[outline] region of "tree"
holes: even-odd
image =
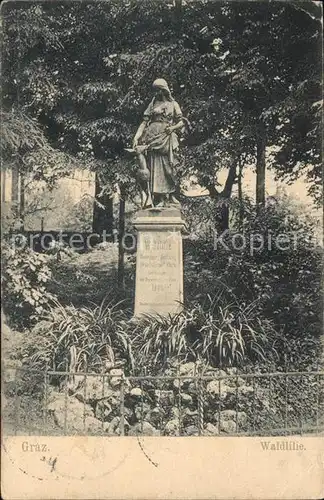
[[[202,186],[207,188],[218,212],[221,204],[220,226],[226,227],[228,216],[226,206],[237,178],[238,162],[255,163],[257,175],[257,203],[263,205],[267,146],[277,147],[279,153],[272,157],[271,168],[290,179],[302,174],[307,162],[313,164],[313,182],[318,179],[318,146],[309,150],[309,143],[314,141],[314,136],[307,136],[308,128],[303,132],[296,114],[302,102],[303,115],[310,124],[318,120],[313,107],[318,100],[320,75],[318,66],[320,30],[320,23],[304,10],[289,4],[254,2],[221,4],[217,2],[194,1],[182,5],[148,0],[141,2],[109,1],[104,3],[42,4],[35,6],[17,6],[8,12],[8,30],[11,40],[15,40],[19,18],[22,48],[20,67],[23,105],[46,127],[48,138],[52,145],[89,163],[103,181],[101,188],[113,191],[123,182],[129,196],[134,190],[132,162],[124,155],[124,148],[129,144],[147,103],[152,81],[158,74],[172,83],[174,93],[192,124],[192,132],[183,143],[179,177],[189,178],[194,175]],[[221,168],[228,168],[228,177],[224,189],[220,190],[217,177]],[[8,103],[14,91],[12,84],[8,85]],[[8,71],[14,81],[15,66]],[[302,83],[304,89],[314,89],[300,93]]]
[[[250,3],[244,4],[239,10],[234,3],[229,7],[234,10],[239,21],[235,29],[235,41],[241,48],[240,53],[233,51],[235,59],[227,58],[236,69],[229,87],[235,91],[242,105],[243,111],[255,135],[257,184],[256,194],[257,204],[264,204],[266,149],[267,145],[275,148],[272,165],[279,177],[293,180],[299,176],[308,165],[312,165],[312,171],[318,179],[319,142],[314,136],[309,137],[310,130],[320,129],[318,117],[314,117],[313,105],[320,99],[321,75],[319,62],[321,58],[321,24],[319,20],[308,15],[307,10],[309,3],[305,2],[296,7],[290,4],[262,4],[258,10]],[[240,29],[239,25],[242,21],[242,15],[246,18]],[[310,186],[312,193],[314,184]]]
[[[95,175],[95,197],[93,209],[93,219],[92,228],[93,232],[100,234],[105,230],[108,234],[112,234],[113,226],[113,200],[112,196],[108,193],[103,193],[102,195],[102,190],[99,175],[97,172]]]
[[[0,152],[2,160],[2,164],[5,169],[11,168],[12,174],[12,181],[11,198],[13,215],[15,219],[19,218],[22,225],[25,213],[25,203],[24,196],[25,192],[26,180],[28,177],[28,183],[35,181],[43,181],[49,189],[53,188],[58,180],[67,175],[75,168],[76,162],[75,158],[52,147],[45,136],[42,129],[36,119],[31,118],[21,111],[14,108],[11,112],[1,112],[2,134],[1,148]]]

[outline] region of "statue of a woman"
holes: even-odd
[[[163,79],[156,79],[153,84],[155,95],[144,113],[143,120],[138,129],[133,140],[133,149],[139,154],[139,162],[143,173],[149,171],[148,187],[152,196],[152,202],[154,206],[161,207],[172,205],[179,205],[179,201],[175,197],[176,184],[174,173],[174,154],[180,145],[175,131],[183,128],[184,124],[181,110],[178,104],[171,95],[167,82]],[[145,171],[145,163],[147,167]]]

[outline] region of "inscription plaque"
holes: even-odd
[[[134,223],[138,231],[137,246],[136,269],[135,316],[144,313],[154,313],[165,314],[178,312],[182,309],[183,293],[183,265],[181,229],[183,222],[178,212],[176,217],[167,217],[164,211],[160,211],[161,215],[153,218],[143,216]]]

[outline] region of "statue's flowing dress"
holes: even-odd
[[[173,132],[168,135],[165,132],[166,127],[176,124],[182,117],[181,110],[177,102],[173,100],[159,101],[154,98],[149,105],[144,113],[143,120],[148,122],[140,142],[149,146],[147,153],[147,161],[148,167],[151,173],[151,193],[163,194],[173,193],[176,188],[173,168],[174,164],[174,152],[178,149],[179,145],[177,135]]]

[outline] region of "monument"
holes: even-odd
[[[178,103],[173,99],[166,81],[162,79],[156,79],[153,84],[155,94],[144,113],[143,119],[134,137],[132,152],[137,156],[139,167],[137,176],[141,189],[142,210],[137,213],[134,223],[138,235],[137,240],[136,273],[135,306],[134,315],[138,316],[144,313],[171,314],[179,312],[182,308],[183,296],[183,267],[182,238],[181,231],[184,226],[184,222],[181,216],[180,204],[175,195],[176,188],[175,169],[177,162],[178,138],[175,132],[184,128],[186,121],[183,117]]]

